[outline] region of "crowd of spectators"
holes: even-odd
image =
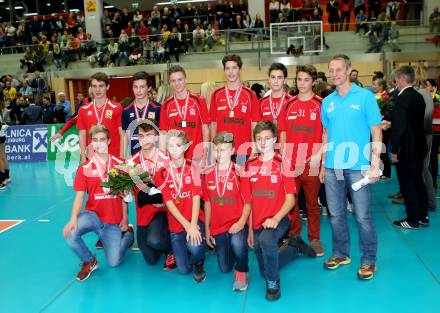
[[[63,123],[70,119],[71,104],[66,98],[63,92],[58,93],[57,97],[57,101],[53,101],[50,94],[47,81],[41,75],[37,70],[31,78],[28,74],[25,74],[22,80],[15,78],[10,75],[5,75],[0,78],[0,102],[2,106],[7,114],[7,124],[12,125],[49,124],[59,123]]]

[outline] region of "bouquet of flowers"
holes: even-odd
[[[132,192],[135,188],[137,184],[146,184],[151,183],[151,178],[149,172],[143,172],[140,167],[136,166],[136,164],[132,162],[128,162],[119,165],[112,168],[108,174],[108,181],[100,183],[104,188],[108,188],[110,193],[114,195],[118,195],[119,194],[124,195],[124,201],[129,202],[133,201],[133,197]]]
[[[385,115],[389,114],[392,110],[392,108],[393,104],[389,95],[387,92],[382,92],[384,93],[378,93],[375,95],[381,114],[385,116]]]

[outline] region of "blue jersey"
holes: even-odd
[[[366,170],[370,163],[371,146],[370,146],[371,126],[380,125],[382,117],[374,94],[367,90],[360,87],[353,83],[351,88],[344,96],[340,96],[336,90],[323,100],[321,115],[323,127],[328,130],[328,143],[325,162],[325,168],[336,169]]]
[[[149,101],[147,109],[144,108],[141,110],[138,109],[133,102],[125,108],[122,113],[122,129],[125,131],[129,131],[131,139],[130,143],[131,153],[132,155],[140,150],[140,146],[138,140],[137,132],[137,128],[138,124],[137,119],[141,120],[144,119],[151,119],[156,121],[156,125],[159,126],[161,105],[153,101]]]

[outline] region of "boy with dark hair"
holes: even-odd
[[[151,265],[156,264],[164,253],[167,255],[164,266],[164,270],[171,270],[176,267],[174,257],[172,253],[166,213],[166,209],[163,204],[162,194],[154,182],[154,175],[162,168],[168,166],[169,158],[166,154],[157,148],[159,137],[159,130],[153,120],[145,120],[137,126],[138,139],[141,150],[130,157],[128,161],[138,165],[141,172],[148,172],[153,179],[152,184],[144,185],[140,180],[135,190],[136,207],[137,237],[137,241],[140,249],[146,262]],[[136,183],[136,177],[133,177]]]
[[[261,119],[260,114],[258,99],[254,92],[250,89],[244,86],[240,79],[240,73],[243,64],[240,55],[226,55],[222,60],[225,76],[227,81],[226,85],[216,90],[212,94],[210,104],[211,137],[214,137],[218,132],[225,131],[229,131],[233,134],[237,149],[236,154],[233,158],[239,164],[243,165],[250,153],[250,149],[252,140],[252,130],[256,123]]]
[[[137,139],[137,126],[147,119],[151,119],[155,121],[156,124],[159,124],[160,116],[160,104],[150,100],[149,101],[148,94],[151,88],[151,77],[146,72],[142,71],[134,74],[131,80],[131,84],[134,98],[130,105],[124,108],[122,115],[122,128],[125,132],[124,141],[124,152],[125,154],[129,143],[130,145],[131,154],[138,152],[141,148]]]
[[[201,167],[205,166],[208,148],[204,145],[209,142],[209,119],[206,101],[203,97],[188,90],[186,84],[186,73],[182,66],[172,66],[169,70],[169,81],[174,90],[174,94],[163,102],[161,110],[161,114],[160,127],[161,131],[167,131],[173,129],[184,131],[188,136],[191,143],[185,155],[186,158],[191,159],[193,158],[201,160]]]
[[[87,133],[90,128],[95,125],[105,125],[109,130],[110,137],[109,154],[123,158],[124,156],[123,146],[124,134],[122,130],[121,124],[122,106],[118,103],[112,100],[107,97],[107,92],[110,88],[108,76],[104,73],[96,73],[90,78],[91,91],[93,95],[93,100],[88,104],[81,107],[78,113],[77,127],[79,131],[79,142],[81,158],[82,162],[86,160],[86,147],[90,142],[90,138],[87,137]]]
[[[290,175],[286,175],[287,171],[286,165],[281,156],[274,151],[277,130],[272,122],[263,119],[254,128],[253,135],[259,155],[246,162],[246,174],[243,180],[243,192],[246,203],[251,205],[251,228],[249,232],[248,241],[249,246],[254,248],[259,266],[260,272],[266,281],[266,300],[277,300],[281,297],[279,271],[282,267],[305,251],[308,247],[293,240],[289,240],[289,244],[278,248],[278,242],[288,231],[290,224],[288,213],[294,208],[296,188],[295,179]]]
[[[318,197],[321,184],[319,178],[321,155],[322,138],[321,107],[322,99],[313,93],[313,87],[317,78],[317,72],[315,67],[311,65],[297,66],[296,75],[296,85],[299,93],[288,102],[285,110],[281,113],[280,123],[282,155],[290,162],[290,167],[295,173],[297,190],[303,188],[306,200],[308,224],[308,238],[313,249],[312,253],[307,254],[312,257],[325,255],[320,239],[320,210],[318,202]],[[301,236],[301,221],[299,211],[299,206],[297,205],[292,213],[293,219],[289,235],[296,237],[298,241],[302,241]]]

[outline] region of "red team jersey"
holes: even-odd
[[[279,129],[286,132],[286,144],[293,144],[293,151],[290,153],[287,149],[287,154],[292,156],[291,160],[292,168],[296,165],[303,165],[307,159],[318,152],[321,147],[322,141],[322,131],[321,112],[322,98],[316,95],[314,95],[311,99],[304,101],[300,100],[297,96],[293,97],[287,104],[286,110],[282,112],[279,121]]]
[[[78,130],[84,130],[87,132],[93,125],[104,124],[109,130],[110,136],[109,153],[118,156],[120,155],[120,136],[119,129],[122,124],[122,106],[118,103],[108,99],[105,105],[100,108],[95,110],[94,101],[80,107],[78,114],[77,126]],[[90,143],[90,138],[88,133],[86,134],[88,146]]]
[[[189,221],[191,221],[192,215],[193,197],[197,195],[201,197],[201,188],[200,173],[196,166],[190,160],[186,159],[182,167],[175,169],[171,169],[171,163],[165,168],[160,169],[156,174],[154,179],[157,185],[161,188],[163,197],[164,204],[168,201],[173,201],[176,206],[183,216]],[[178,233],[184,231],[183,227],[168,210],[168,224],[170,232]],[[204,221],[204,215],[202,210],[200,210],[199,219]],[[182,183],[180,191],[180,195],[178,198],[178,189],[180,185],[180,181]],[[174,181],[171,172],[172,170],[174,174]],[[183,170],[183,177],[181,176]]]
[[[112,168],[116,165],[123,163],[123,161],[113,156],[109,155],[110,161],[110,165],[108,162],[98,170],[96,164],[93,160],[89,160],[83,163],[79,166],[75,177],[73,189],[76,191],[84,191],[88,193],[88,198],[85,206],[85,210],[94,211],[98,216],[102,222],[109,224],[119,224],[122,219],[122,198],[113,195],[109,193],[106,193],[101,185],[102,179],[100,175],[100,171],[104,178],[104,180],[107,176],[107,170]]]
[[[228,179],[226,180],[228,170],[220,171],[216,176],[216,165],[213,165],[206,169],[204,174],[202,176],[202,199],[206,202],[210,202],[211,206],[211,223],[210,228],[212,236],[227,232],[231,226],[239,220],[243,211],[244,198],[241,191],[241,178],[240,180],[242,170],[239,166],[232,162],[230,173]]]
[[[177,100],[178,106],[177,105],[174,96],[172,96],[165,100],[162,105],[160,115],[160,120],[159,129],[166,131],[173,129],[181,130],[185,132],[192,143],[184,156],[189,159],[193,158],[194,150],[199,143],[203,142],[202,131],[202,124],[209,124],[209,118],[207,108],[206,100],[201,96],[190,92],[189,94],[186,112],[185,111],[186,98]],[[201,157],[202,148],[200,145],[197,151],[197,156]]]
[[[160,169],[168,166],[169,161],[169,157],[163,152],[157,149],[155,154],[153,155],[153,159],[144,158],[140,156],[141,151],[131,156],[128,160],[128,162],[132,161],[136,164],[140,164],[144,170],[148,171],[153,178]],[[141,207],[138,206],[138,202],[136,201],[136,222],[138,226],[148,226],[156,214],[161,211],[166,213],[167,209],[164,205],[151,204],[147,204]],[[135,199],[137,199],[140,190],[137,186],[134,191]]]
[[[238,99],[237,104],[233,111],[233,115],[231,118],[226,92],[226,87],[224,86],[216,90],[212,93],[210,105],[210,120],[217,123],[217,134],[223,131],[227,131],[232,133],[234,137],[235,147],[237,147],[237,154],[249,154],[250,149],[246,149],[246,152],[239,147],[244,143],[252,143],[252,137],[251,122],[257,122],[261,120],[258,98],[251,89],[243,86]],[[229,97],[231,105],[233,105],[237,90],[229,90]],[[249,144],[249,148],[253,145]]]
[[[252,228],[255,230],[259,229],[265,220],[272,217],[278,213],[285,201],[285,194],[297,194],[295,179],[292,175],[288,176],[284,174],[286,172],[284,168],[285,164],[279,154],[275,154],[272,160],[263,162],[257,157],[251,159],[246,162],[246,177],[242,178],[244,188],[243,193],[247,203],[251,203],[252,207]]]
[[[259,101],[261,116],[261,120],[268,120],[274,122],[274,114],[278,122],[277,124],[278,130],[278,143],[280,138],[279,120],[283,111],[285,111],[287,103],[293,98],[286,92],[283,100],[283,96],[278,98],[273,98],[269,95],[260,99]],[[271,106],[271,99],[272,101],[272,109]]]

